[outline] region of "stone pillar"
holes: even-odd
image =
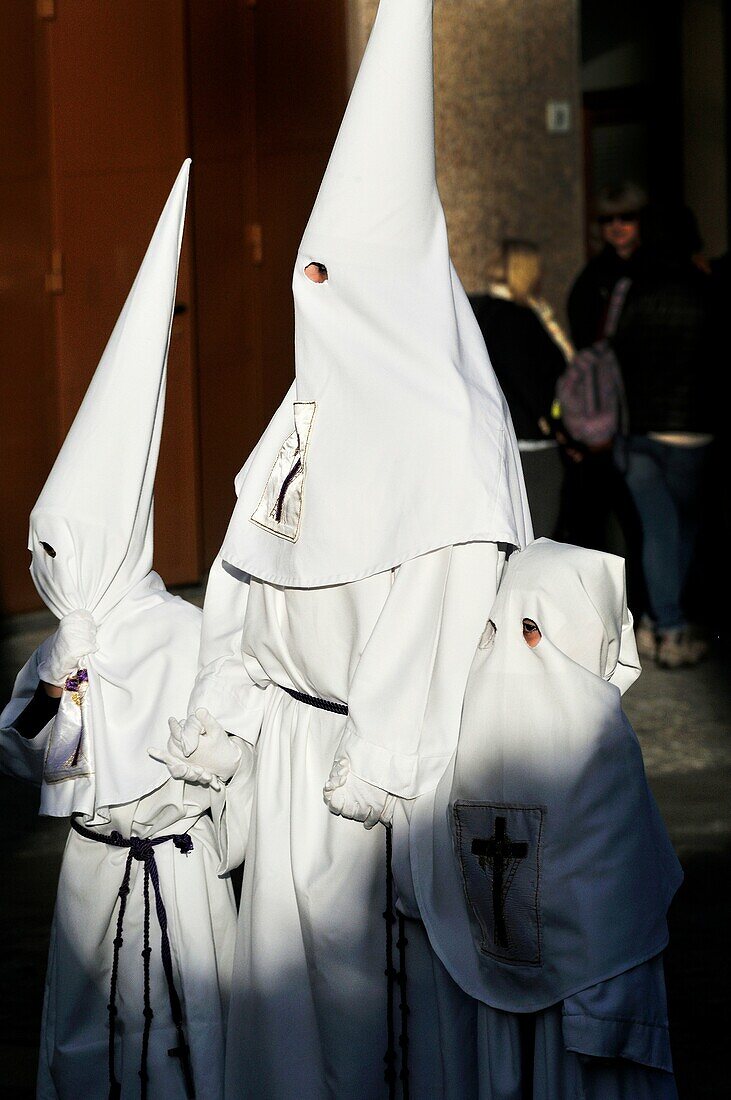
[[[468,293],[485,289],[491,253],[504,236],[532,239],[542,247],[545,271],[544,292],[555,307],[562,311],[571,281],[584,260],[583,176],[579,74],[579,24],[577,0],[435,0],[435,56],[437,163],[440,189],[448,221],[453,259]],[[378,0],[350,0],[350,73],[354,77],[378,4]],[[548,132],[547,107],[549,101],[569,104],[570,122],[568,132]]]

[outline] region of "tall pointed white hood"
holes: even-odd
[[[199,612],[168,594],[160,578],[153,571],[153,491],[163,421],[168,352],[183,231],[190,161],[184,162],[130,292],[75,419],[30,517],[31,574],[41,597],[58,618],[81,608],[90,612],[96,624],[98,651],[82,659],[78,673],[67,680],[48,743],[41,794],[41,813],[62,817],[75,812],[95,821],[109,820],[108,807],[133,801],[162,785],[169,778],[165,767],[147,756],[148,745],[165,746],[167,717],[183,707],[194,674],[199,635]]]
[[[351,581],[378,572],[443,545],[476,540],[526,544],[531,534],[518,453],[507,408],[494,376],[478,326],[450,259],[446,226],[436,184],[434,150],[432,0],[383,0],[325,177],[301,243],[294,272],[296,382],[237,480],[238,502],[222,552],[228,562],[264,580],[296,587]],[[328,267],[328,282],[314,284],[303,272],[313,260]]]
[[[153,540],[153,491],[163,422],[167,364],[190,167],[189,159],[182,166],[133,285],[84,398],[30,517],[29,548],[33,555],[30,574],[44,602],[59,617],[82,607],[92,612],[97,622],[152,568]]]

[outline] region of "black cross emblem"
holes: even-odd
[[[481,868],[485,871],[489,862],[492,864],[492,889],[495,943],[504,948],[509,947],[504,908],[504,902],[518,866],[518,861],[526,858],[528,851],[528,842],[513,842],[507,834],[505,817],[498,815],[495,819],[495,831],[493,836],[486,839],[476,838],[472,840],[471,849],[472,854],[478,857]]]

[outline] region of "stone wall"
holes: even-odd
[[[439,183],[449,226],[453,259],[468,292],[484,289],[491,252],[503,236],[533,239],[544,249],[546,296],[562,309],[570,282],[584,260],[583,194],[577,0],[435,0],[435,55],[437,155]],[[350,0],[350,71],[354,77],[378,4],[378,0]],[[572,123],[567,133],[548,133],[546,119],[547,101],[569,102]]]

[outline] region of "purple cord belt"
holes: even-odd
[[[110,984],[109,1015],[109,1100],[119,1100],[122,1087],[115,1074],[115,1045],[117,1009],[116,1000],[120,949],[123,943],[123,928],[133,860],[142,861],[144,868],[143,890],[144,904],[144,940],[142,953],[144,980],[144,1024],[140,1072],[142,1100],[147,1100],[148,1092],[147,1060],[152,1019],[154,1015],[150,999],[150,913],[150,882],[155,896],[155,909],[161,936],[161,958],[167,986],[172,1019],[177,1033],[177,1045],[167,1053],[179,1059],[187,1096],[191,1100],[196,1098],[189,1051],[185,1036],[180,998],[175,987],[168,929],[168,919],[160,888],[158,867],[155,856],[155,847],[171,841],[182,854],[188,854],[193,848],[193,839],[188,832],[152,838],[124,837],[117,831],[105,834],[86,828],[75,817],[71,817],[71,826],[79,834],[87,839],[114,847],[129,849],[121,885],[118,892],[119,904]]]

